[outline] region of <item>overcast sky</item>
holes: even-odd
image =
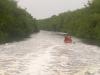
[[[68,11],[69,10],[73,10],[84,7],[85,3],[86,5],[88,0],[18,0],[18,5],[22,7],[23,8],[27,8],[27,10],[34,18],[41,19],[49,17],[53,15],[57,15],[62,12]]]

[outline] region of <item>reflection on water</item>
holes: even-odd
[[[100,75],[100,48],[96,46],[88,45],[81,43],[79,39],[73,38],[73,39],[75,43],[70,44],[66,44],[63,42],[64,38],[63,36],[59,35],[60,34],[56,32],[52,32],[42,31],[41,32],[37,34],[33,34],[30,38],[25,41],[11,43],[3,44],[5,45],[0,45],[0,75]]]

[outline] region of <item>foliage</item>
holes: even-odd
[[[21,38],[23,38],[29,36],[29,34],[33,33],[31,32],[36,32],[38,31],[37,26],[37,25],[36,21],[37,23],[36,19],[33,18],[30,14],[25,11],[27,10],[22,9],[16,5],[18,4],[13,0],[0,0],[0,43],[10,41],[8,40],[12,41],[10,40],[15,40]]]

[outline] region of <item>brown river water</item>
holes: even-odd
[[[39,33],[31,35],[31,37],[23,41],[10,43],[5,43],[7,44],[0,45],[0,75],[100,75],[100,47],[91,45],[88,45],[81,42],[82,41],[76,38],[72,38],[74,42],[75,43],[69,44],[64,43],[64,36],[60,34],[62,33],[57,32],[41,31]]]

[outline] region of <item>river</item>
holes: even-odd
[[[0,75],[100,75],[100,47],[92,45],[88,45],[81,42],[82,41],[76,38],[72,38],[74,42],[75,43],[69,44],[64,43],[64,36],[62,35],[58,32],[40,31],[39,33],[31,35],[30,38],[28,38],[25,40],[18,42],[8,43],[1,45],[0,46]]]

